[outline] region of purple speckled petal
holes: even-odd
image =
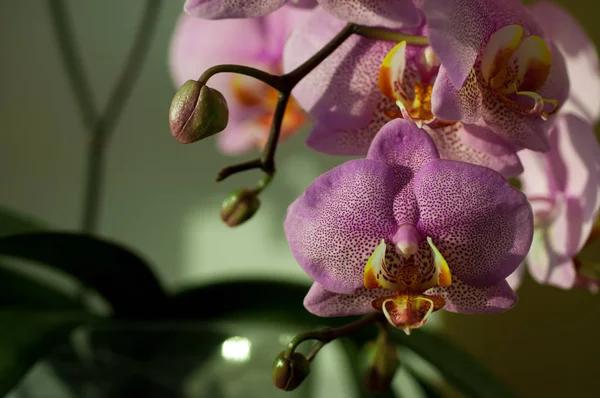
[[[394,219],[392,205],[396,187],[393,170],[383,163],[365,159],[360,159],[347,162],[333,169],[316,179],[299,198],[290,205],[284,223],[284,231],[294,257],[308,275],[327,289],[337,293],[351,293],[363,286],[363,277],[364,267],[374,250],[382,239],[390,239],[397,229],[397,225]],[[415,208],[416,202],[406,204],[407,208]]]
[[[322,120],[318,120],[310,132],[305,144],[315,151],[330,155],[345,156],[365,156],[367,153],[373,139],[382,127],[391,119],[384,111],[390,109],[397,109],[397,106],[393,100],[381,95],[378,103],[369,123],[365,127],[357,128],[340,128],[334,124],[329,127],[327,119]]]
[[[430,42],[433,49],[447,69],[452,83],[457,87],[461,87],[471,70],[480,51],[485,47],[490,36],[500,28],[507,25],[516,24],[521,25],[532,34],[543,36],[541,30],[530,11],[518,0],[422,0],[422,8],[428,24]]]
[[[355,0],[351,1],[345,0],[318,0],[320,5],[337,17],[343,20],[363,25],[380,26],[397,29],[406,26],[415,26],[419,24],[421,20],[421,16],[411,0]]]
[[[522,173],[523,169],[517,154],[514,150],[508,151],[509,146],[503,147],[498,136],[484,127],[473,125],[468,125],[461,123],[457,123],[451,125],[433,128],[423,127],[430,135],[435,143],[442,159],[456,160],[488,167],[500,173],[506,177],[511,177],[516,176]]]
[[[431,161],[440,158],[437,149],[432,139],[424,130],[420,129],[412,122],[401,119],[396,119],[389,122],[382,128],[373,141],[367,156],[370,159],[386,163],[393,169],[395,178],[395,188],[396,194],[393,205],[394,215],[399,225],[406,223],[415,224],[418,219],[418,209],[410,205],[416,201],[413,190],[413,180],[421,167]]]
[[[420,213],[418,228],[426,236],[430,236],[437,247],[446,260],[453,274],[465,283],[487,286],[493,285],[509,276],[525,258],[531,243],[533,231],[533,218],[530,206],[524,194],[511,186],[499,173],[487,168],[466,163],[447,160],[433,160],[422,167],[415,177],[414,186]]]
[[[473,123],[477,122],[481,115],[482,95],[476,80],[475,73],[472,71],[470,76],[465,80],[465,84],[459,88],[453,84],[444,65],[442,65],[434,84],[431,101],[433,113],[438,119],[452,121],[461,121],[465,123]]]
[[[446,302],[444,309],[451,312],[473,314],[492,313],[503,312],[513,307],[517,302],[517,297],[515,293],[504,279],[490,286],[475,286],[469,285],[454,277],[451,287],[439,287],[431,289],[426,293],[439,295],[445,298]]]
[[[576,20],[557,4],[541,2],[531,6],[532,12],[542,27],[551,37],[554,42],[563,53],[566,59],[566,63],[571,85],[569,100],[564,106],[562,111],[573,113],[586,119],[592,123],[596,123],[600,117],[600,69],[597,51],[594,44]]]
[[[252,18],[264,16],[282,7],[288,0],[254,0],[250,1],[228,0],[186,0],[184,7],[184,11],[191,16],[208,19],[246,18]]]
[[[321,123],[335,127],[330,130],[333,135],[346,130],[355,130],[365,127],[371,122],[373,113],[381,99],[381,94],[377,83],[380,65],[385,56],[395,43],[366,39],[354,35],[348,39],[297,85],[293,93],[299,104]],[[288,72],[301,64],[319,50],[344,27],[345,23],[335,18],[321,8],[316,8],[311,14],[307,23],[303,24],[292,33],[285,47],[284,54],[284,71]]]
[[[347,294],[341,294],[332,292],[315,282],[312,286],[304,300],[304,306],[310,312],[318,316],[325,317],[337,317],[363,314],[376,311],[371,304],[373,300],[383,296],[390,296],[396,292],[382,288],[374,289],[359,288],[355,292]]]

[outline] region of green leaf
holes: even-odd
[[[394,330],[393,335],[396,340],[416,353],[422,358],[438,369],[445,379],[456,387],[469,397],[478,398],[508,398],[517,396],[501,382],[486,368],[469,354],[450,341],[435,333],[421,329],[412,332],[409,337],[400,330]]]
[[[68,337],[71,330],[84,322],[88,318],[85,313],[74,311],[39,311],[12,309],[1,309],[0,314],[0,396],[4,396],[13,389],[22,377],[36,361],[48,353],[54,344]]]
[[[81,309],[80,303],[68,296],[33,279],[14,271],[0,263],[0,308],[5,307],[23,307],[37,309]]]
[[[15,211],[4,208],[0,208],[0,237],[8,236],[9,235],[40,231],[47,229],[42,223],[37,221],[30,217]]]
[[[0,239],[0,254],[39,262],[60,270],[74,277],[95,290],[107,300],[113,308],[116,317],[143,318],[152,318],[155,312],[160,312],[165,301],[165,295],[157,279],[146,262],[135,254],[117,244],[97,239],[90,236],[71,233],[47,232],[11,236]]]

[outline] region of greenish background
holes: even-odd
[[[103,202],[100,234],[128,245],[149,258],[168,288],[251,275],[289,280],[309,281],[293,260],[282,233],[282,220],[286,207],[314,178],[344,159],[324,157],[304,149],[302,136],[279,148],[277,181],[263,195],[263,210],[248,224],[233,230],[223,226],[218,217],[220,202],[233,188],[254,183],[259,173],[244,173],[217,185],[213,179],[220,168],[234,161],[217,153],[213,139],[194,145],[178,145],[168,130],[167,112],[174,89],[169,76],[167,58],[170,36],[183,2],[171,0],[165,2],[158,30],[146,63],[110,145],[106,173],[107,185]],[[2,0],[0,4],[0,116],[2,135],[0,150],[1,205],[32,215],[57,228],[72,230],[78,228],[83,192],[85,149],[88,137],[82,126],[64,74],[52,32],[46,2],[41,0]],[[441,332],[451,337],[481,360],[524,397],[594,396],[597,392],[600,346],[596,340],[600,323],[600,297],[583,291],[568,292],[536,284],[528,279],[519,291],[520,304],[507,314],[479,316],[438,315]],[[104,104],[130,45],[144,4],[143,0],[69,0],[68,5],[77,33],[77,38],[98,104]],[[600,4],[595,0],[562,1],[598,42],[600,38]]]

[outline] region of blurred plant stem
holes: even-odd
[[[83,125],[90,134],[88,142],[88,147],[83,208],[81,223],[81,230],[86,233],[92,234],[96,232],[98,223],[101,200],[103,195],[104,167],[108,142],[135,84],[148,51],[157,23],[162,0],[147,0],[144,12],[126,62],[115,85],[112,90],[109,99],[103,112],[99,113],[96,108],[89,82],[86,76],[75,41],[74,30],[69,20],[65,0],[48,0],[53,28],[69,83],[79,109]]]

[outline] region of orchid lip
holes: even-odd
[[[549,76],[552,63],[552,54],[547,44],[541,37],[534,35],[525,36],[523,27],[517,25],[508,25],[495,32],[490,38],[483,52],[480,67],[484,82],[497,97],[515,107],[518,112],[531,116],[540,117],[544,120],[557,111],[560,105],[557,100],[543,98],[537,92],[545,83]],[[533,102],[532,106],[523,105],[510,98],[510,94],[522,97],[529,97]],[[550,105],[552,109],[546,110],[546,105]]]

